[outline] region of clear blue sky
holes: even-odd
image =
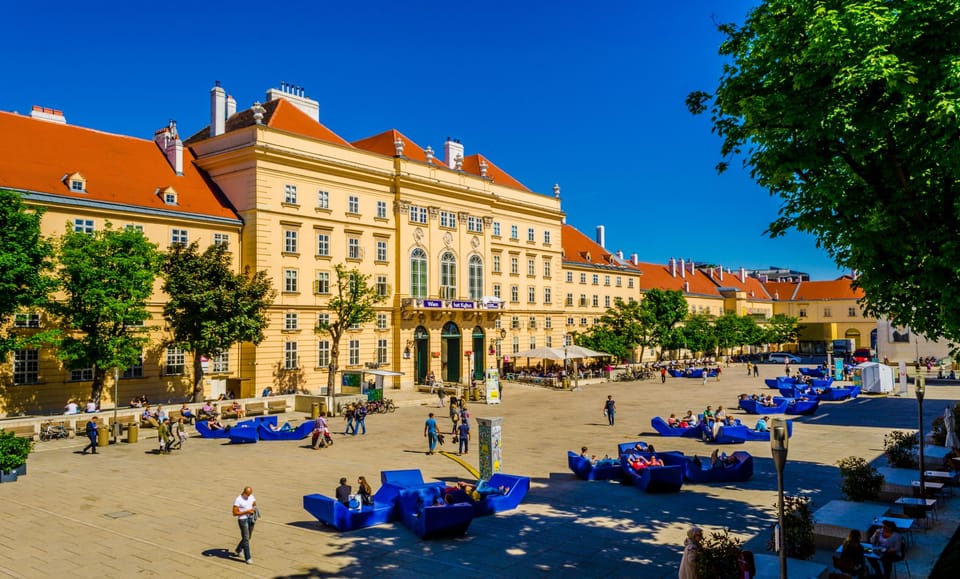
[[[714,90],[721,68],[715,22],[742,21],[753,0],[630,0],[603,2],[489,0],[485,2],[374,1],[202,2],[14,2],[6,7],[0,109],[26,113],[33,104],[62,109],[71,124],[148,138],[170,118],[177,119],[181,134],[188,135],[209,123],[209,90],[218,79],[244,110],[282,80],[305,87],[307,95],[320,101],[322,123],[351,142],[395,127],[421,145],[440,150],[447,135],[462,140],[468,155],[480,152],[532,189],[549,195],[558,182],[568,222],[592,236],[598,223],[606,226],[607,249],[639,254],[641,260],[665,263],[672,256],[747,268],[776,265],[810,272],[815,279],[834,279],[840,272],[810,237],[796,233],[773,241],[762,234],[779,209],[779,202],[757,187],[739,167],[717,176],[719,140],[711,134],[708,117],[691,117],[683,100],[692,89]]]

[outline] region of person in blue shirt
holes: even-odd
[[[87,454],[88,449],[92,449],[92,454],[97,454],[98,438],[98,417],[93,415],[86,425],[86,434],[90,442],[82,451],[82,454]]]
[[[429,455],[434,455],[438,440],[437,436],[438,432],[437,428],[437,424],[434,418],[434,413],[431,412],[425,422],[424,432],[424,436],[428,438],[428,445],[429,449],[427,453]]]

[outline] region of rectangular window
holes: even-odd
[[[544,291],[544,304],[551,304],[552,302],[552,293],[551,288],[545,286]]]
[[[807,317],[807,309],[805,308],[800,308],[798,317],[803,318]]]
[[[33,349],[15,350],[14,355],[13,374],[14,384],[35,384],[39,382],[39,350]]]
[[[420,207],[411,205],[410,207],[409,220],[414,223],[427,224],[427,209],[424,207]]]
[[[493,285],[493,293],[494,297],[499,298],[497,299],[501,298],[501,285],[497,283],[496,283],[494,284]]]
[[[214,352],[210,357],[211,367],[211,372],[217,374],[229,373],[229,367],[230,355],[229,351]]]
[[[348,351],[348,365],[355,366],[360,365],[360,341],[355,339],[349,340]]]
[[[510,273],[516,276],[519,272],[518,257],[510,257]]]
[[[321,190],[318,190],[317,197],[317,209],[329,209],[329,192]]]
[[[530,335],[529,344],[530,349],[535,349],[537,346],[536,338],[535,336],[531,336]]]
[[[385,262],[388,260],[387,255],[388,254],[386,241],[378,240],[376,243],[376,260],[381,262]]]
[[[84,181],[77,179],[71,179],[70,182],[70,187],[71,191],[80,192],[84,192]]]
[[[377,201],[376,206],[376,218],[387,218],[387,203],[384,201]]]
[[[511,288],[511,302],[516,303],[520,302],[519,301],[519,287],[516,285],[512,285]]]
[[[317,236],[317,256],[328,257],[330,256],[330,238],[329,234],[323,233],[319,233]]]
[[[213,233],[213,244],[217,246],[222,246],[226,249],[229,249],[229,234],[223,233]]]
[[[347,239],[347,250],[348,248],[347,257],[349,259],[357,260],[361,259],[360,242],[361,241],[357,238],[352,237]]]
[[[144,229],[143,225],[130,223],[125,226],[125,230],[133,230],[138,231],[143,234],[144,230]]]
[[[468,227],[468,231],[472,232],[479,233],[483,232],[483,223],[482,218],[472,216],[468,216],[467,223]]]
[[[579,299],[579,306],[582,307],[586,307],[587,305],[587,298],[586,294],[580,294]]]
[[[548,316],[545,319],[545,323],[544,325],[545,329],[552,329],[552,317]]]
[[[565,305],[568,307],[572,307],[574,304],[574,297],[572,293],[567,293],[566,296]]]
[[[378,339],[377,344],[377,353],[376,360],[378,364],[388,364],[388,343],[387,339]]]
[[[330,323],[330,313],[318,313],[318,328],[325,328],[329,327]]]
[[[284,272],[284,291],[289,293],[298,292],[298,274],[297,270],[287,269]]]
[[[284,253],[298,253],[298,232],[294,230],[285,230],[284,233]]]
[[[857,317],[858,313],[857,308],[853,307],[849,307],[848,310],[848,317]]]
[[[605,275],[604,278],[604,286],[609,287],[611,284],[611,279],[609,275]]]
[[[92,234],[94,231],[94,221],[89,219],[74,219],[74,231],[81,233]]]
[[[295,312],[286,312],[284,320],[284,330],[298,330],[298,314]]]
[[[599,296],[595,294],[592,297],[592,307],[599,307]]]
[[[580,326],[587,326],[588,322],[587,318],[586,317],[582,317],[581,319],[580,317]]]
[[[315,286],[315,294],[330,294],[330,272],[317,272],[317,280]]]
[[[376,275],[376,291],[378,296],[385,297],[389,295],[388,279],[386,275]]]
[[[632,289],[633,287],[634,289],[634,280],[633,278],[629,278],[628,281],[628,288]]]
[[[20,328],[40,328],[40,313],[21,313],[15,315],[15,327]]]
[[[352,196],[348,196],[348,204],[347,213],[354,214],[360,214],[359,207],[359,196]]]
[[[518,239],[518,226],[516,225],[511,225],[511,231],[510,238],[514,240]]]
[[[519,352],[520,351],[519,346],[519,337],[515,335],[512,339],[512,352],[515,354]]]
[[[532,303],[531,304],[536,302],[536,287],[534,286],[528,286],[528,303]]]
[[[297,186],[290,184],[284,184],[284,202],[290,204],[297,204]]]
[[[184,374],[185,368],[185,354],[183,350],[177,347],[168,347],[166,351],[165,369],[164,372],[165,375],[180,375]]]
[[[177,197],[175,193],[169,193],[169,192],[164,194],[164,203],[170,205],[177,205]]]
[[[298,359],[297,342],[289,341],[284,343],[284,369],[289,370],[294,370],[298,368]]]
[[[455,229],[457,222],[457,217],[455,213],[446,211],[440,211],[439,216],[440,226],[446,228],[450,228]]]
[[[520,326],[519,321],[519,317],[514,315],[511,319],[511,329],[519,329]]]
[[[544,234],[544,244],[549,245],[551,242],[551,232],[545,229]]]
[[[122,373],[122,378],[126,379],[137,378],[141,378],[144,376],[143,369],[143,355],[141,354],[135,364],[125,369]]]
[[[528,242],[535,242],[535,229],[533,228],[528,228]]]
[[[546,279],[551,277],[551,261],[548,259],[544,259],[543,266],[543,275]]]
[[[388,318],[386,313],[378,313],[376,320],[376,328],[380,330],[385,330],[388,326]]]
[[[320,340],[318,343],[318,358],[317,367],[325,367],[329,366],[331,358],[330,357],[330,341],[326,340]]]
[[[573,317],[568,317],[567,320],[566,325],[569,326],[573,326],[575,325],[575,321]]]
[[[93,368],[84,368],[82,369],[71,370],[71,375],[70,380],[75,382],[84,381],[93,381]]]
[[[598,285],[599,283],[599,275],[597,274],[592,274],[591,281],[592,279],[592,285]]]
[[[621,276],[617,276],[615,279],[615,286],[618,287],[622,287],[622,278]]]
[[[825,307],[823,311],[824,313],[823,312],[824,317],[832,317],[832,311],[830,307]]]
[[[536,275],[535,270],[535,259],[528,259],[527,268],[527,275],[530,276],[534,276]]]
[[[552,348],[552,336],[548,335],[546,337],[546,342],[545,344],[547,348]]]
[[[611,306],[611,298],[609,295],[605,295],[607,296],[604,296],[604,307],[606,308],[610,308]]]
[[[569,283],[573,283],[573,272],[567,272],[566,275],[566,282]]]
[[[586,281],[587,278],[585,273],[580,273],[580,277],[579,282],[580,284],[584,284],[588,283]]]
[[[501,237],[501,226],[500,222],[496,221],[494,221],[492,225],[493,229],[493,235],[497,237]]]
[[[187,245],[188,241],[188,231],[184,229],[171,229],[171,245]]]
[[[492,265],[494,273],[501,273],[501,255],[493,255],[492,259],[494,264]]]

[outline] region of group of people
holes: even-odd
[[[673,428],[685,428],[698,426],[698,417],[693,414],[692,410],[688,410],[683,417],[678,418],[675,413],[671,413],[667,420],[668,425]]]
[[[345,429],[343,434],[357,435],[359,430],[363,431],[358,433],[366,435],[365,419],[368,413],[366,406],[362,401],[355,403],[351,403],[346,406],[344,410],[344,417],[346,424]]]
[[[903,543],[902,537],[896,530],[895,524],[889,520],[884,520],[880,526],[874,529],[869,539],[869,544],[872,548],[874,556],[867,559],[860,531],[852,529],[842,544],[840,558],[844,565],[843,571],[855,577],[872,577],[881,575],[885,578],[889,578],[892,573],[894,563],[904,558]],[[870,568],[867,567],[867,560],[870,564]]]
[[[349,508],[360,508],[363,506],[369,506],[373,504],[373,493],[372,488],[364,476],[359,476],[357,481],[358,489],[355,496],[351,486],[347,484],[347,478],[341,477],[339,481],[339,485],[335,490],[335,496],[337,501]]]
[[[65,406],[64,415],[72,415],[80,413],[80,407],[78,403],[71,398]],[[89,398],[84,407],[84,413],[96,413],[100,410],[93,398]]]

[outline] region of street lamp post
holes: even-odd
[[[919,459],[920,481],[920,494],[921,498],[926,498],[925,475],[924,446],[924,432],[923,403],[925,391],[925,377],[918,372],[915,387],[915,394],[918,402],[919,426]]]
[[[785,547],[784,506],[784,470],[787,458],[789,439],[786,421],[781,418],[771,420],[771,434],[770,438],[772,457],[777,471],[778,489],[778,528],[776,546],[779,554],[780,570],[781,579],[787,579],[787,564]]]
[[[505,329],[501,329],[496,344],[496,351],[497,361],[498,375],[500,380],[503,380],[502,373],[503,375],[502,364],[503,357],[502,350],[502,344],[505,339],[507,333]]]

